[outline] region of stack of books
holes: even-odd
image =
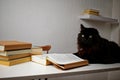
[[[93,9],[86,9],[86,11],[85,9],[83,13],[86,14],[99,16],[99,10]]]
[[[25,62],[31,61],[31,50],[32,44],[27,42],[15,41],[0,41],[0,64],[2,65],[11,66],[17,64],[19,64]]]

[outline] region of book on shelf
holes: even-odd
[[[32,43],[19,41],[10,40],[6,41],[2,40],[0,42],[0,51],[11,50],[25,49],[28,49],[32,47]]]
[[[94,15],[99,16],[99,10],[93,9],[85,9],[84,12],[84,14],[90,14]]]
[[[5,60],[0,60],[0,63],[1,65],[10,66],[22,63],[26,62],[31,61],[31,57],[23,57],[25,58],[21,58],[12,60],[7,61]]]
[[[84,14],[87,14],[99,16],[99,14],[98,13],[90,12],[84,12]]]
[[[0,55],[5,56],[15,55],[18,54],[31,53],[31,49],[19,49],[21,50],[16,50],[4,51],[0,51]]]
[[[43,64],[45,61],[46,66],[47,65],[49,64],[46,64],[47,60],[50,64],[51,63],[59,68],[64,70],[73,68],[87,65],[90,64],[87,62],[89,61],[78,57],[75,55],[71,53],[54,53],[52,54],[45,54],[37,56],[32,57],[32,60],[34,60],[34,62],[38,62]],[[44,61],[43,63],[42,58]],[[46,58],[43,58],[44,56]],[[38,58],[40,59],[37,59]]]
[[[31,56],[31,54],[29,53],[25,53],[23,54],[17,54],[8,56],[4,56],[0,55],[0,60],[12,60],[25,57]]]

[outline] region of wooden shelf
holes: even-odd
[[[81,18],[79,19],[84,20],[91,20],[104,22],[113,23],[118,23],[118,20],[117,19],[107,18],[109,17],[98,16],[86,14],[79,17]]]

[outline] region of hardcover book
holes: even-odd
[[[94,15],[99,16],[99,10],[93,9],[86,9],[85,11],[84,9],[84,14],[90,14]]]
[[[7,50],[5,51],[9,50],[13,50],[24,49],[28,49],[32,47],[32,44],[27,42],[17,41],[0,41],[0,51],[4,51]]]
[[[17,50],[5,51],[0,51],[0,55],[5,56],[15,55],[18,54],[31,53],[31,49],[19,49],[21,50]]]
[[[31,56],[31,53],[25,53],[21,54],[17,54],[8,56],[4,56],[0,55],[0,60],[12,60],[25,57]]]
[[[31,57],[23,57],[25,58],[21,58],[13,60],[5,61],[7,60],[0,60],[0,64],[3,65],[10,66],[22,63],[26,62],[31,61]]]
[[[37,56],[34,55],[34,57],[32,57],[32,61],[33,59],[35,63],[36,62],[43,63],[41,64],[45,63],[45,65],[47,61],[51,63],[57,67],[64,70],[73,68],[87,65],[90,64],[87,62],[89,61],[78,57],[75,55],[71,53],[63,53],[65,54],[61,53],[54,53],[52,54],[45,54]],[[35,60],[36,58],[36,61]]]
[[[49,61],[55,65],[55,66],[64,70],[78,67],[88,65],[88,60],[87,60],[80,58],[73,54],[53,54],[48,56],[48,61]]]

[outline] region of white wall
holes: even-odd
[[[85,26],[95,27],[98,28],[101,35],[102,36],[108,39],[110,39],[111,35],[111,29],[110,25],[107,25],[103,23],[93,23],[93,24],[88,22],[88,23],[80,21],[81,20],[77,17],[81,15],[84,9],[90,8],[94,8],[100,10],[100,14],[104,16],[111,17],[112,15],[112,0],[0,0],[0,40],[19,40],[31,42],[34,44],[32,45],[42,45],[51,44],[52,46],[51,52],[76,52],[77,48],[75,47],[77,46],[76,43],[77,35],[79,31],[80,27],[79,28],[80,23],[84,23]]]
[[[120,0],[113,0],[113,4],[112,13],[112,17],[117,18],[120,23]],[[111,39],[118,43],[120,46],[120,35],[119,37],[120,33],[120,25],[119,24],[115,24],[117,25],[113,25],[115,26],[112,30],[112,32]]]

